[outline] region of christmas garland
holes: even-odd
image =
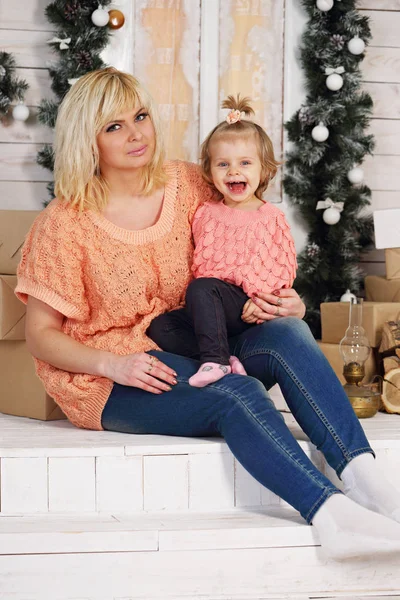
[[[316,337],[320,336],[320,302],[337,301],[347,289],[357,294],[363,286],[363,274],[359,266],[361,254],[372,244],[373,226],[371,216],[364,213],[370,202],[371,191],[363,182],[363,172],[360,166],[366,154],[373,152],[373,136],[365,133],[372,111],[372,99],[361,87],[360,64],[366,44],[371,37],[369,20],[356,9],[356,0],[300,0],[309,16],[300,51],[300,61],[305,74],[307,95],[305,102],[285,126],[292,146],[287,155],[283,184],[285,191],[307,224],[309,230],[306,248],[299,256],[299,269],[295,284],[297,290],[305,300],[307,307],[306,319]]]
[[[13,115],[16,120],[25,120],[29,115],[29,109],[23,103],[26,92],[29,86],[27,82],[15,76],[16,64],[15,60],[11,54],[0,50],[0,118],[4,117],[8,112],[12,103],[16,101],[20,102],[13,108]]]
[[[54,37],[48,42],[58,55],[58,62],[52,65],[48,70],[52,81],[51,88],[57,100],[44,99],[39,106],[38,116],[39,122],[54,129],[57,116],[58,108],[65,94],[76,80],[88,72],[106,66],[100,57],[101,51],[109,44],[110,29],[104,26],[109,24],[110,15],[104,8],[110,4],[112,0],[101,0],[103,5],[99,6],[98,0],[55,0],[46,7],[45,12],[47,19],[54,27]],[[53,172],[54,160],[53,149],[51,145],[46,145],[38,152],[37,163]],[[54,185],[52,181],[48,186],[49,195],[54,198]]]

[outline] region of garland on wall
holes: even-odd
[[[8,113],[11,106],[15,102],[17,102],[12,111],[13,119],[24,121],[29,117],[29,108],[23,104],[26,92],[29,86],[26,81],[16,76],[16,63],[14,57],[9,53],[0,50],[0,118],[3,118]]]
[[[348,288],[354,293],[359,292],[363,284],[363,274],[359,266],[361,253],[372,245],[373,228],[372,219],[365,210],[370,204],[371,190],[363,183],[364,173],[360,166],[366,154],[371,154],[374,146],[373,136],[366,133],[372,109],[372,100],[369,94],[362,90],[360,64],[364,56],[365,47],[371,36],[369,21],[356,7],[356,0],[301,0],[309,18],[300,49],[300,61],[304,71],[307,96],[305,102],[285,126],[292,146],[287,155],[285,174],[283,182],[285,191],[307,224],[309,232],[306,246],[299,256],[299,269],[295,287],[307,304],[306,319],[316,337],[320,337],[320,302],[337,301]]]
[[[48,70],[52,81],[51,88],[55,96],[54,100],[44,99],[39,106],[38,118],[41,123],[54,129],[57,116],[58,108],[64,96],[75,81],[88,72],[106,66],[100,56],[101,51],[108,45],[111,29],[119,29],[124,23],[124,16],[122,12],[117,10],[105,10],[112,0],[102,0],[100,6],[98,0],[55,0],[46,7],[45,12],[47,18],[54,28],[54,37],[48,41],[54,51],[58,56],[58,61],[51,65]],[[39,152],[37,156],[37,163],[53,172],[54,160],[52,145],[47,144]],[[52,182],[48,186],[50,197],[54,197],[54,186]]]

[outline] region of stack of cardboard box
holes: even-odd
[[[400,302],[400,209],[393,209],[374,211],[375,238],[375,244],[378,249],[385,249],[386,277],[375,276],[371,275],[366,277],[365,281],[366,299],[379,302]]]
[[[26,346],[25,337],[25,306],[16,297],[14,293],[17,282],[16,271],[20,258],[20,252],[24,239],[38,212],[34,211],[12,211],[0,210],[0,412],[20,416],[30,417],[45,420],[51,420],[65,418],[61,410],[46,393],[35,372],[33,360]]]

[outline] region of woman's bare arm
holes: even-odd
[[[62,332],[63,315],[45,303],[29,295],[27,307],[26,322],[26,338],[27,346],[32,355],[41,360],[48,363],[57,368],[74,373],[86,373],[92,375],[105,376],[106,368],[105,366],[110,357],[108,352],[93,349],[82,344]]]
[[[109,352],[91,348],[73,339],[62,331],[63,315],[45,303],[29,295],[27,307],[26,324],[26,337],[27,347],[33,356],[57,368],[74,373],[85,373],[91,375],[106,377],[120,384],[140,388],[153,393],[161,393],[170,389],[170,385],[175,385],[176,373],[161,361],[152,364],[152,357],[145,353],[139,353],[122,356]]]

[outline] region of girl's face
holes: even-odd
[[[155,148],[155,132],[153,124],[147,111],[142,107],[138,106],[132,110],[121,114],[114,120],[106,124],[97,136],[97,141],[100,158],[100,169],[103,175],[112,170],[138,169],[146,166],[152,158]]]
[[[223,194],[224,202],[227,206],[234,207],[254,199],[255,197],[255,192],[259,186],[261,174],[261,164],[257,145],[253,135],[248,137],[233,137],[211,141],[209,150],[210,154],[211,176],[215,187]]]

